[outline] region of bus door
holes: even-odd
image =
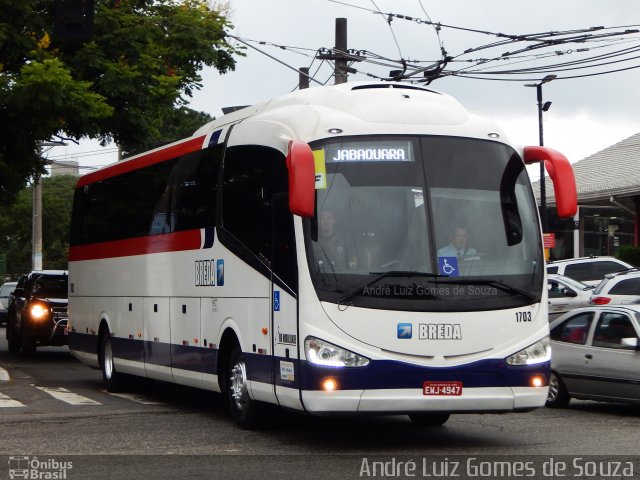
[[[297,265],[293,216],[289,210],[286,194],[276,194],[273,201],[272,256],[271,262],[272,268],[271,297],[271,325],[273,348],[273,365],[275,393],[280,405],[297,409],[302,409],[299,397],[299,345],[297,303]]]

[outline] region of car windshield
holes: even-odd
[[[67,298],[68,292],[68,276],[64,275],[39,275],[34,279],[32,290],[32,294],[37,295],[38,297]]]
[[[489,141],[447,137],[354,137],[313,143],[314,156],[321,167],[317,177],[317,215],[305,221],[305,236],[310,272],[320,300],[338,303],[348,297],[350,304],[375,308],[428,311],[464,311],[514,307],[534,303],[540,299],[544,267],[534,199],[522,160],[509,146]],[[370,282],[385,272],[394,273]]]

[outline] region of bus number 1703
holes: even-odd
[[[530,322],[532,321],[532,317],[531,312],[515,312],[516,317],[516,321],[517,323],[524,322]]]

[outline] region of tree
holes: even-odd
[[[43,232],[43,267],[47,269],[68,269],[69,230],[74,190],[78,178],[70,175],[60,175],[50,177],[43,177],[42,182],[43,208],[42,228]],[[16,200],[9,209],[0,209],[0,252],[6,252],[7,272],[13,274],[29,272],[31,268],[32,242],[32,201],[33,187],[29,186],[21,190],[16,196]]]
[[[222,74],[235,67],[234,56],[243,53],[226,42],[226,29],[232,27],[219,11],[211,8],[205,0],[95,0],[93,35],[89,41],[51,37],[54,25],[54,0],[0,0],[3,15],[0,19],[0,112],[4,124],[0,132],[0,203],[8,203],[35,173],[43,171],[43,162],[39,154],[39,143],[61,133],[74,138],[89,137],[98,138],[104,143],[114,139],[126,152],[148,145],[165,136],[161,130],[172,116],[180,121],[188,116],[183,108],[194,90],[201,88],[200,70],[205,66],[213,66]]]
[[[163,145],[175,140],[185,138],[190,136],[200,127],[215,119],[207,113],[193,110],[189,108],[182,106],[170,112],[167,116],[163,118],[158,130],[158,135],[150,136],[145,142],[140,144],[135,149],[123,151],[124,156],[131,156]]]

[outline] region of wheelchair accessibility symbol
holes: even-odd
[[[449,257],[438,257],[439,268],[440,274],[449,276],[454,277],[459,276],[458,262],[458,258],[454,256]]]

